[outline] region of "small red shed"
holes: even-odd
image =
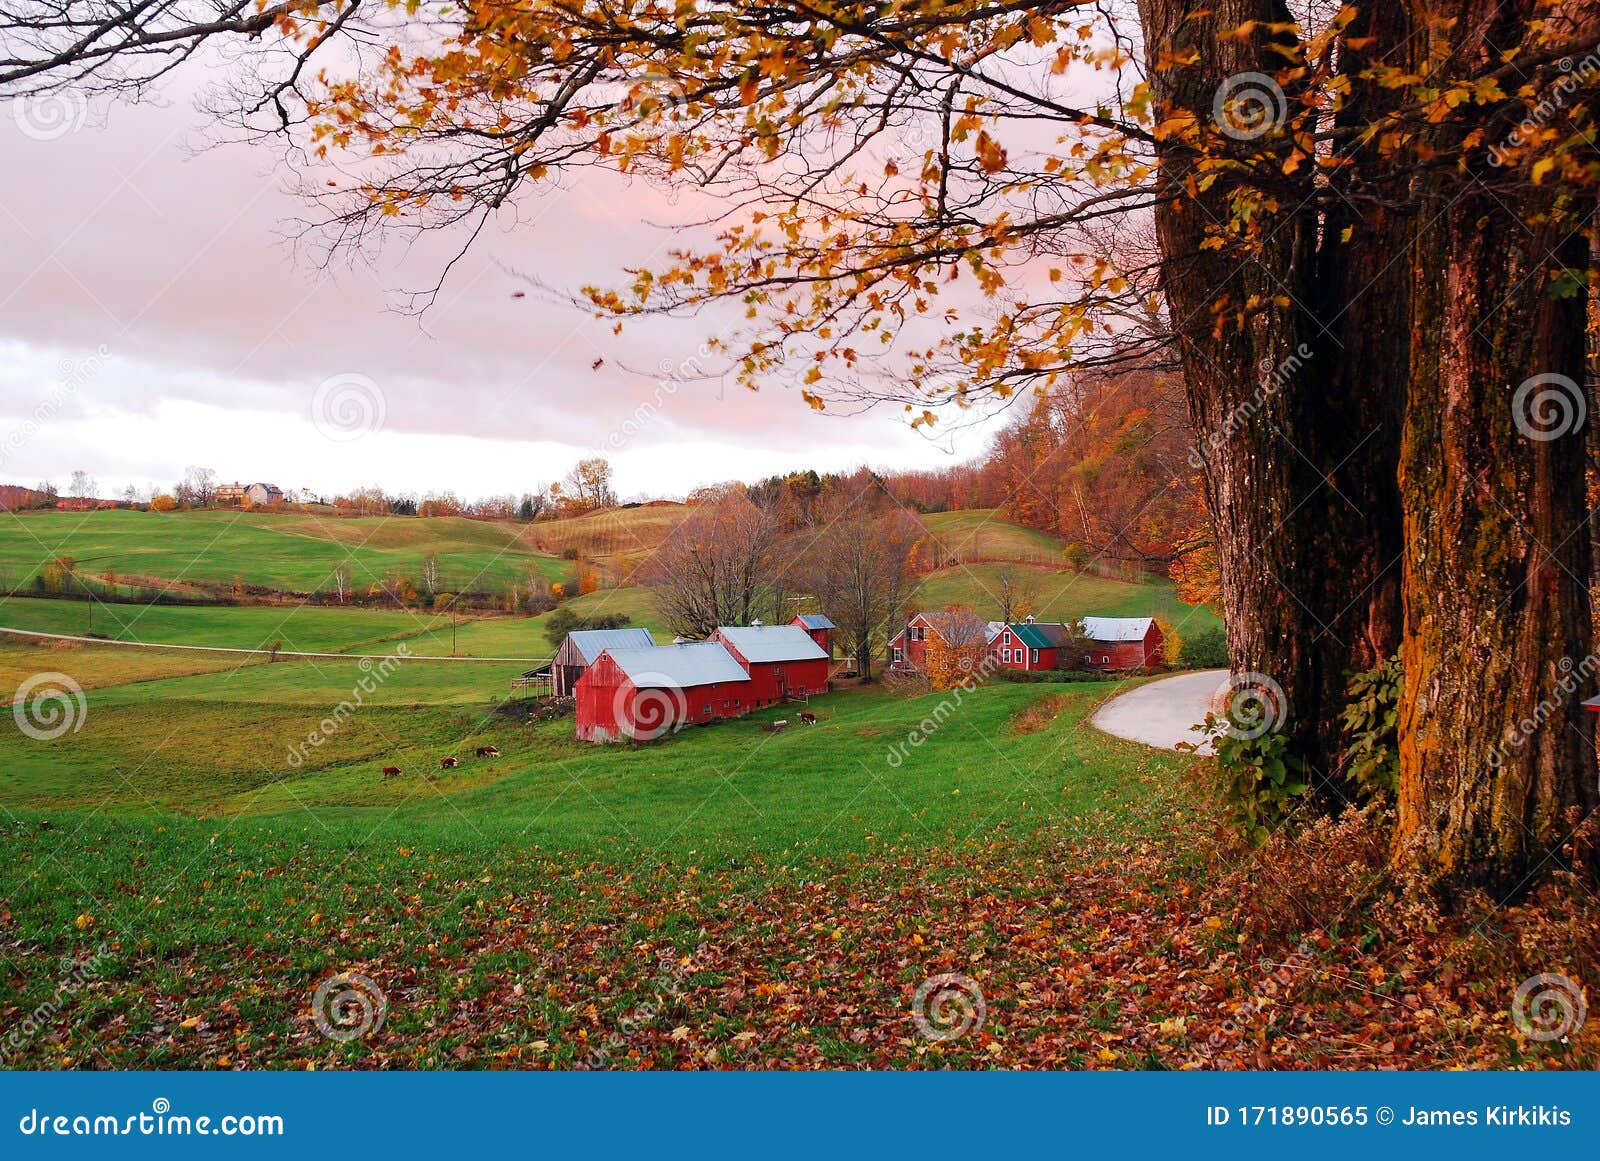
[[[801,627],[832,659],[833,653],[831,634],[837,626],[827,616],[820,614],[799,614],[790,624]]]
[[[800,626],[792,624],[780,626],[719,627],[710,639],[725,647],[749,677],[752,697],[758,707],[773,704],[789,697],[804,697],[827,692],[830,660],[826,651]]]
[[[751,682],[745,670],[726,648],[716,642],[694,642],[643,649],[604,650],[576,682],[576,737],[581,740],[608,742],[626,739],[649,741],[671,734],[686,726],[746,714],[754,707]]]
[[[1084,617],[1081,622],[1088,642],[1090,668],[1105,671],[1149,669],[1159,666],[1162,660],[1162,633],[1152,618]]]

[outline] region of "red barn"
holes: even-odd
[[[790,697],[803,697],[827,692],[830,666],[829,654],[801,626],[792,624],[779,626],[719,627],[710,639],[725,647],[749,677],[750,695],[758,706],[773,704]]]
[[[802,628],[831,658],[833,654],[831,634],[837,626],[827,616],[820,614],[800,614],[795,617],[791,624]]]
[[[1081,622],[1088,641],[1090,668],[1105,671],[1150,669],[1159,666],[1163,659],[1161,631],[1152,618],[1126,618],[1084,617]]]
[[[642,649],[607,649],[586,669],[576,683],[576,736],[581,740],[604,742],[629,739],[649,742],[687,726],[744,714],[754,708],[751,679],[728,650],[716,642],[694,642]]]

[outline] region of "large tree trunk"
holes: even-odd
[[[1284,727],[1310,771],[1314,800],[1334,810],[1355,795],[1339,773],[1337,717],[1349,671],[1367,668],[1394,650],[1398,639],[1400,526],[1395,481],[1407,333],[1391,301],[1358,301],[1349,288],[1377,284],[1378,294],[1404,288],[1404,280],[1386,272],[1402,222],[1349,215],[1322,221],[1309,171],[1279,197],[1283,207],[1251,254],[1201,247],[1209,234],[1234,211],[1226,178],[1203,190],[1184,187],[1195,158],[1184,140],[1160,148],[1163,200],[1156,214],[1168,297],[1195,427],[1200,434],[1208,499],[1217,534],[1231,666],[1282,688]],[[1226,79],[1247,73],[1275,73],[1285,58],[1266,47],[1265,32],[1246,38],[1219,35],[1249,22],[1290,24],[1288,7],[1273,0],[1141,0],[1140,9],[1152,58],[1197,49],[1196,62],[1180,69],[1151,67],[1159,119],[1187,110],[1204,125],[1213,119],[1215,97]],[[1253,311],[1242,326],[1234,321],[1252,301],[1286,304]],[[1270,147],[1270,138],[1240,143],[1241,156]],[[1348,242],[1339,241],[1345,224],[1354,229]],[[1264,162],[1279,182],[1277,161]]]
[[[1514,891],[1536,874],[1571,832],[1570,809],[1587,815],[1598,802],[1591,718],[1578,703],[1596,681],[1589,596],[1590,545],[1585,496],[1585,295],[1553,296],[1553,273],[1587,268],[1588,243],[1551,214],[1555,199],[1540,193],[1441,185],[1421,214],[1423,225],[1410,263],[1414,279],[1413,331],[1430,339],[1414,347],[1401,476],[1406,528],[1404,686],[1401,708],[1401,780],[1396,855],[1444,883]]]

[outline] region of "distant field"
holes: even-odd
[[[480,568],[483,577],[524,578],[531,567],[547,578],[568,576],[574,565],[558,556],[563,549],[613,554],[601,567],[614,576],[639,562],[690,510],[680,505],[653,505],[525,526],[445,518],[342,518],[227,512],[149,513],[121,512],[0,515],[0,567],[15,582],[47,555],[73,555],[85,573],[153,574],[171,579],[204,577],[302,589],[317,589],[348,546],[368,569],[416,576],[426,555],[438,553],[447,589],[465,585],[465,569]],[[16,598],[0,602],[0,626],[69,634],[101,633],[118,640],[254,648],[276,640],[290,651],[358,651],[404,638],[415,655],[543,658],[553,651],[543,632],[546,617],[463,616],[452,629],[450,618],[420,611],[281,606],[197,607],[127,605]],[[1000,562],[1016,563],[1031,590],[1031,610],[1042,619],[1066,619],[1089,615],[1167,615],[1188,634],[1218,625],[1214,613],[1181,605],[1165,581],[1137,582],[1070,573],[1060,567],[1060,545],[1050,536],[1009,523],[991,510],[930,514],[924,519],[944,555],[970,562],[930,573],[918,594],[923,607],[964,604],[986,617],[999,616]],[[624,585],[573,599],[568,606],[582,615],[626,614],[632,623],[669,637],[646,589]]]
[[[196,674],[213,673],[266,662],[264,658],[172,650],[131,649],[123,647],[51,642],[32,643],[0,635],[0,701],[9,702],[21,683],[39,673],[68,673],[84,690]]]
[[[1012,523],[994,509],[973,509],[951,512],[925,514],[922,521],[947,557],[963,562],[992,561],[1021,561],[1058,565],[1062,562],[1062,544],[1050,535]]]
[[[82,636],[92,631],[118,641],[255,649],[279,640],[284,651],[347,652],[416,634],[448,621],[443,616],[417,611],[328,608],[321,606],[197,606],[145,605],[14,597],[0,600],[0,627]]]
[[[303,593],[328,588],[335,568],[348,564],[355,584],[364,588],[388,576],[420,577],[424,560],[433,555],[439,560],[442,591],[497,587],[525,579],[532,568],[546,581],[558,581],[571,572],[571,564],[540,552],[521,537],[521,526],[461,518],[349,517],[211,510],[165,513],[113,511],[0,513],[0,571],[12,585],[24,585],[51,557],[72,556],[83,573],[99,578],[109,569],[124,578],[150,577],[172,582],[248,583]]]
[[[618,508],[572,518],[538,523],[528,527],[526,537],[529,544],[553,556],[559,556],[566,550],[575,550],[590,558],[609,558],[623,576],[654,551],[693,509],[677,504],[653,504],[632,508]]]

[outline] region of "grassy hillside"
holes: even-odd
[[[527,528],[526,541],[541,551],[557,557],[566,551],[576,551],[585,556],[610,561],[624,574],[655,550],[692,510],[687,505],[663,503],[629,508],[618,508],[565,519],[539,522]]]
[[[19,597],[0,600],[0,627],[81,636],[92,632],[117,641],[256,649],[277,641],[288,651],[339,652],[356,651],[425,632],[434,626],[448,623],[445,617],[421,611],[356,609],[290,605],[254,606],[189,606],[145,605]]]
[[[682,505],[653,505],[525,526],[446,518],[340,518],[229,512],[145,513],[121,511],[0,516],[0,572],[16,583],[48,556],[73,555],[86,574],[155,575],[170,579],[232,580],[304,590],[320,587],[348,549],[359,563],[358,580],[392,572],[416,576],[426,555],[439,556],[445,589],[464,586],[474,576],[494,582],[523,578],[531,567],[548,578],[565,576],[574,566],[558,556],[563,549],[613,554],[603,566],[613,575],[623,573],[662,540],[689,510]],[[0,604],[0,626],[73,634],[100,633],[118,640],[257,648],[277,639],[289,650],[326,651],[378,650],[385,643],[404,638],[416,655],[463,655],[537,658],[551,653],[543,632],[545,618],[463,617],[451,631],[450,619],[418,611],[275,607],[150,607],[16,598]],[[1180,605],[1167,583],[1129,581],[1063,572],[1059,544],[1047,535],[1009,523],[990,510],[931,514],[924,519],[945,557],[967,562],[930,573],[918,595],[924,608],[963,603],[986,617],[999,615],[999,569],[1014,562],[1040,619],[1069,619],[1087,615],[1167,615],[1188,634],[1218,625],[1213,613]],[[607,588],[572,601],[571,608],[583,615],[626,614],[632,623],[667,636],[647,589]]]
[[[1058,566],[1062,560],[1062,544],[1051,535],[1012,523],[992,508],[925,514],[922,520],[944,556],[952,561],[968,563],[984,561],[1019,561]]]
[[[1167,616],[1183,635],[1192,635],[1221,625],[1220,619],[1207,608],[1184,605],[1177,597],[1170,582],[1156,577],[1143,582],[1118,580],[1039,566],[1019,565],[1013,569],[1030,598],[1026,603],[1039,620],[1066,621],[1086,616]],[[956,566],[931,573],[924,581],[917,595],[924,608],[936,608],[951,604],[965,605],[986,618],[999,616],[1000,571],[1006,564],[989,563]]]
[[[298,764],[287,757],[372,670],[347,661],[293,661],[99,687],[87,692],[80,729],[43,744],[9,730],[0,741],[0,800],[9,810],[95,806],[120,811],[213,814],[367,806],[393,808],[407,832],[458,812],[478,826],[520,830],[540,845],[577,850],[618,843],[685,856],[710,846],[727,851],[856,850],[873,835],[959,839],[985,818],[1046,823],[1066,805],[1078,811],[1104,787],[1081,771],[1114,751],[1132,763],[1176,763],[1074,728],[1034,740],[1013,735],[1012,722],[1047,695],[1036,687],[1003,685],[984,691],[945,725],[937,746],[907,750],[892,764],[888,756],[939,698],[899,699],[878,690],[846,692],[813,701],[822,724],[772,736],[757,724],[782,712],[690,731],[651,747],[598,747],[573,740],[571,717],[529,726],[493,712],[513,668],[407,661],[360,695],[362,705]],[[1074,724],[1115,686],[1099,682],[1056,695],[1050,709]],[[94,646],[48,654],[58,672],[87,672],[99,664]],[[0,645],[6,670],[22,671],[39,660],[39,651]],[[463,759],[461,768],[427,784],[420,777],[450,753]],[[496,763],[469,757],[479,741],[493,741],[506,755]],[[382,779],[379,768],[392,762],[408,770],[406,779]],[[994,744],[1012,757],[1009,764],[994,763]]]
[[[424,559],[439,558],[442,589],[496,588],[526,577],[531,567],[548,581],[560,580],[572,566],[540,551],[522,537],[522,526],[458,518],[349,517],[214,510],[161,513],[112,510],[92,512],[0,513],[0,573],[14,585],[24,585],[49,558],[73,556],[82,572],[97,577],[112,569],[123,578],[149,577],[171,582],[231,583],[237,576],[247,583],[300,592],[328,588],[334,569],[348,564],[357,586],[367,586],[387,576],[419,577]]]
[[[523,725],[461,674],[495,667],[409,662],[348,716],[331,718],[364,671],[338,662],[270,665],[89,689],[73,730],[49,742],[0,731],[0,927],[14,960],[0,978],[8,1067],[29,1068],[1163,1068],[1594,1067],[1593,1030],[1542,1045],[1513,1030],[1506,983],[1567,959],[1572,933],[1593,930],[1592,911],[1477,910],[1460,916],[1367,909],[1389,845],[1368,834],[1316,830],[1314,846],[1228,847],[1187,759],[1098,735],[1084,719],[1116,685],[985,686],[960,698],[853,690],[813,700],[820,724],[769,734],[754,720],[719,723],[646,746],[593,747],[572,741],[570,719]],[[320,1032],[311,1010],[319,986],[339,973],[385,1017],[341,1043]],[[956,972],[987,1015],[937,1040],[915,1019],[927,982]],[[47,655],[61,669],[98,648],[27,650],[0,642],[0,672],[26,670]],[[1263,965],[1299,964],[1292,1003],[1259,1004]],[[1417,974],[1418,949],[1461,972],[1450,990]],[[485,741],[501,748],[500,760],[472,756]]]

